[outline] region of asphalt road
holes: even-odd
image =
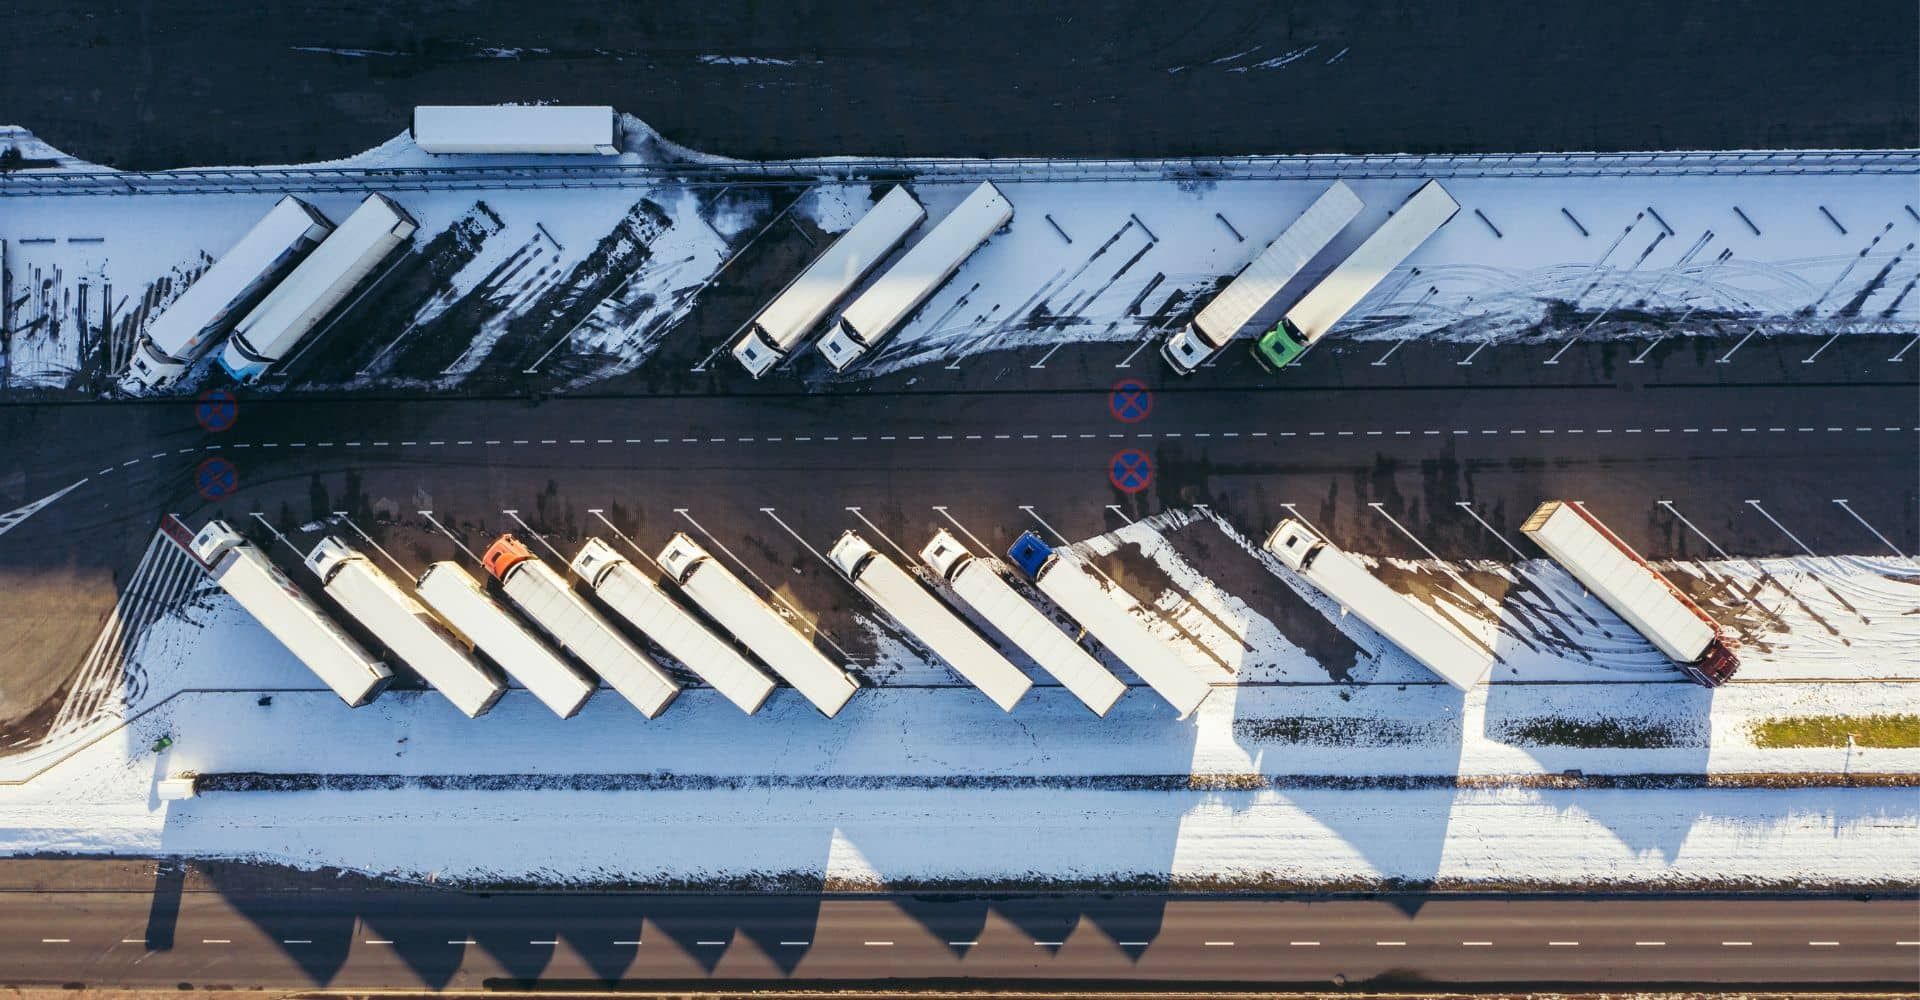
[[[953,6],[862,1],[767,4],[744,0],[613,5],[575,0],[528,5],[459,2],[236,5],[202,0],[131,6],[87,0],[25,0],[0,7],[0,35],[23,43],[0,47],[0,86],[11,119],[74,154],[125,168],[287,162],[344,157],[400,133],[414,104],[519,101],[613,104],[695,148],[752,158],[822,155],[1171,156],[1271,153],[1911,147],[1919,142],[1920,16],[1911,2],[1675,4],[1659,0],[1543,4],[1527,0],[1448,5],[1406,0],[1104,4],[1097,9],[1000,1]]]
[[[1220,898],[1153,895],[812,897],[776,895],[468,894],[433,891],[181,891],[165,884],[150,892],[11,893],[0,897],[0,965],[7,985],[75,983],[90,987],[562,988],[608,984],[663,989],[723,986],[936,983],[1186,989],[1233,986],[1514,988],[1735,986],[1794,988],[1913,988],[1920,936],[1913,898],[1729,897],[1538,897]]]

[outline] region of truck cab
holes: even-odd
[[[1171,367],[1181,374],[1190,374],[1218,350],[1208,343],[1194,324],[1189,323],[1167,339],[1161,351],[1163,357]]]
[[[1280,559],[1283,564],[1297,572],[1304,572],[1310,565],[1324,541],[1297,519],[1289,518],[1282,521],[1269,536],[1263,545],[1265,549]]]
[[[857,578],[861,569],[876,553],[872,546],[850,529],[844,533],[829,551],[829,559],[850,579]]]
[[[508,572],[517,564],[533,557],[527,547],[511,534],[502,534],[484,553],[481,560],[484,567],[495,579],[504,581]]]
[[[1292,363],[1305,351],[1308,345],[1306,339],[1290,320],[1284,318],[1276,326],[1256,339],[1253,350],[1256,361],[1269,372],[1276,372]]]
[[[1022,534],[1008,550],[1008,558],[1028,576],[1037,580],[1041,571],[1053,556],[1053,550],[1032,531],[1027,531]]]

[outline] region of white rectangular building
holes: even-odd
[[[755,379],[766,374],[820,324],[829,311],[873,271],[926,218],[925,210],[903,186],[895,186],[849,230],[840,236],[754,318],[731,352]]]
[[[977,687],[1004,711],[1010,712],[1033,682],[895,562],[880,553],[853,531],[844,532],[829,552],[829,558],[859,590],[970,683]]]
[[[611,155],[619,152],[617,116],[611,106],[496,106],[419,106],[414,109],[411,131],[415,144],[425,152],[437,154],[560,154]]]
[[[929,567],[949,584],[960,599],[1058,681],[1094,713],[1103,717],[1125,692],[1125,685],[1010,585],[989,562],[972,555],[945,529],[938,531],[920,554]]]
[[[247,382],[258,381],[272,365],[282,359],[378,267],[409,241],[418,228],[416,222],[399,206],[381,194],[372,194],[265,298],[238,323],[218,359],[222,367],[236,379]]]
[[[689,612],[675,603],[629,561],[598,538],[589,538],[570,564],[578,576],[616,613],[749,715],[757,711],[775,689],[774,681],[754,666],[730,644],[713,633]]]
[[[430,564],[417,582],[417,592],[422,601],[559,717],[568,718],[578,713],[596,689],[596,682],[578,670],[484,592],[481,582],[456,563],[444,561]]]
[[[367,651],[253,545],[223,521],[213,519],[195,535],[189,545],[190,552],[206,566],[217,583],[351,708],[370,702],[391,680],[391,670]]]
[[[456,636],[361,553],[335,536],[323,537],[308,554],[304,562],[322,582],[323,589],[382,644],[471,719],[487,712],[506,691],[506,683],[495,671],[478,661]]]
[[[685,594],[732,636],[830,718],[837,714],[858,688],[853,678],[819,652],[816,647],[726,568],[684,533],[676,533],[659,554],[658,562]]]
[[[836,370],[845,370],[863,354],[879,344],[934,294],[987,239],[1013,219],[1013,205],[991,182],[982,182],[975,190],[855,299],[819,344],[822,353]]]
[[[151,322],[139,339],[122,382],[123,388],[136,392],[161,388],[176,381],[212,345],[238,310],[252,303],[333,232],[332,223],[316,209],[296,197],[286,196]]]

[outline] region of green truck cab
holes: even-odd
[[[1255,358],[1268,372],[1277,372],[1293,362],[1307,347],[1306,338],[1284,317],[1275,327],[1263,334],[1254,342],[1253,353]]]

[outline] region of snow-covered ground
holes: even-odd
[[[1470,344],[1657,334],[1740,336],[1751,331],[1878,332],[1920,330],[1920,262],[1912,174],[1622,174],[1606,176],[1443,177],[1463,211],[1354,309],[1337,333],[1362,338],[1434,338]],[[1013,224],[972,258],[893,338],[844,379],[857,380],[995,350],[1148,338],[1186,313],[1282,230],[1326,185],[1323,179],[1014,180],[1000,184],[1017,209]],[[425,247],[482,201],[505,225],[438,287],[419,294],[407,332],[468,299],[486,318],[457,362],[426,380],[442,387],[460,384],[507,325],[574,295],[595,294],[593,311],[571,331],[571,316],[539,331],[560,349],[596,360],[571,376],[576,385],[638,368],[699,302],[697,295],[759,227],[752,213],[737,226],[707,216],[724,190],[640,179],[628,187],[390,191],[423,225],[415,247]],[[16,301],[5,385],[16,389],[66,385],[104,323],[126,344],[180,283],[239,238],[279,194],[266,193],[10,198],[0,224]],[[1279,297],[1291,302],[1417,187],[1417,179],[1353,178],[1366,208],[1323,258]],[[827,234],[845,230],[871,202],[876,186],[821,182],[794,209]],[[332,167],[499,165],[512,157],[428,157],[404,135]],[[643,123],[627,119],[628,151],[611,162],[696,164],[716,159],[661,142]],[[972,185],[930,176],[910,184],[936,220]],[[654,206],[652,221],[627,237],[638,247],[589,263],[644,199]],[[336,220],[351,209],[357,194],[321,194],[312,201]],[[364,381],[422,381],[369,366]],[[627,282],[602,300],[599,282],[610,274]]]
[[[1782,613],[1766,647],[1747,647],[1747,670],[1816,680],[1737,683],[1712,692],[1682,683],[1624,628],[1589,661],[1501,645],[1515,672],[1463,697],[1306,589],[1304,595],[1366,654],[1345,685],[1243,601],[1196,573],[1177,553],[1184,531],[1242,542],[1199,512],[1176,512],[1074,546],[1083,557],[1151,559],[1174,584],[1155,598],[1153,628],[1218,678],[1215,695],[1188,721],[1137,686],[1102,720],[1054,685],[1041,686],[1009,716],[934,663],[903,664],[829,721],[788,689],[750,718],[708,689],[692,690],[659,720],[643,721],[608,691],[565,722],[516,689],[486,718],[468,721],[432,692],[391,692],[366,709],[347,710],[221,592],[199,579],[151,595],[165,610],[132,641],[124,671],[101,679],[125,691],[9,767],[38,778],[0,791],[0,850],[238,856],[445,879],[563,882],[827,881],[849,887],[882,883],[1161,880],[1194,885],[1350,884],[1396,880],[1557,884],[1907,883],[1920,876],[1920,859],[1900,847],[1920,833],[1920,806],[1909,788],[1548,788],[1528,779],[1559,775],[1920,774],[1920,749],[1762,749],[1750,734],[1757,720],[1810,715],[1916,713],[1920,689],[1874,676],[1911,677],[1920,647],[1895,624],[1843,623],[1842,635],[1871,656],[1843,656],[1799,638],[1814,623]],[[188,802],[159,802],[156,780],[177,772],[289,775],[294,791],[212,791]],[[1879,606],[1915,586],[1911,569],[1858,561],[1844,586],[1864,618],[1886,622]],[[1526,620],[1611,616],[1573,589],[1544,587]],[[1833,586],[1832,569],[1779,560],[1774,577],[1817,569]],[[1277,565],[1263,564],[1281,586],[1306,588]],[[1735,572],[1725,564],[1674,566],[1703,575]],[[632,850],[634,829],[648,830],[649,850]],[[1411,789],[1367,785],[1424,777]],[[1509,573],[1544,574],[1533,562]]]

